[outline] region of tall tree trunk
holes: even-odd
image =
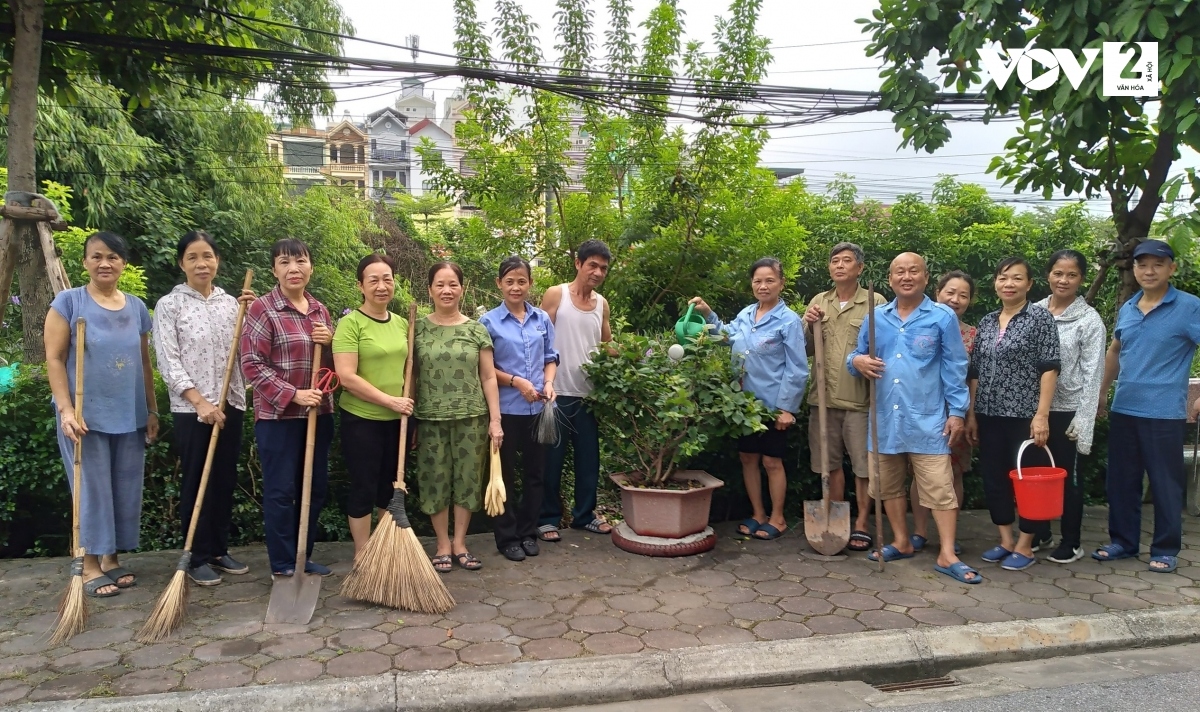
[[[37,192],[35,142],[44,10],[44,0],[10,0],[14,23],[14,48],[10,79],[8,133],[8,190],[13,191]],[[43,336],[43,320],[53,296],[37,231],[31,222],[15,222],[10,250],[16,250],[21,293],[24,356],[27,363],[42,363],[45,359]],[[11,274],[0,274],[6,293],[11,283]]]

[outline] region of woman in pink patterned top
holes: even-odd
[[[962,321],[962,317],[973,301],[975,286],[973,278],[968,274],[960,270],[954,270],[943,275],[937,284],[936,300],[952,309],[959,318],[960,332],[968,354],[972,352],[977,331],[975,327],[969,325]],[[971,470],[972,448],[965,438],[951,446],[951,461],[954,478],[954,489],[961,508],[963,497],[963,473]],[[921,550],[927,542],[929,510],[919,505],[915,481],[910,494],[914,520],[914,533],[911,538],[915,549]],[[961,551],[956,542],[955,548],[956,554]]]

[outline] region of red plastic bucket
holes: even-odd
[[[1022,518],[1037,521],[1053,520],[1062,516],[1064,508],[1064,488],[1067,475],[1066,469],[1055,467],[1053,455],[1048,448],[1043,447],[1050,458],[1051,466],[1022,468],[1021,462],[1025,449],[1035,442],[1027,439],[1019,449],[1017,459],[1017,469],[1010,472],[1019,514]]]

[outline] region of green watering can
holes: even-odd
[[[694,314],[694,304],[689,304],[684,316],[678,320],[675,326],[675,331],[677,342],[681,345],[686,345],[695,341],[705,330],[707,326],[706,320],[698,314]]]

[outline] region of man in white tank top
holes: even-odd
[[[611,526],[595,516],[599,475],[599,436],[596,420],[583,401],[592,389],[582,368],[602,343],[611,341],[608,301],[595,291],[605,280],[612,257],[609,248],[599,240],[587,240],[577,248],[575,263],[577,274],[572,282],[547,289],[540,305],[555,325],[555,348],[560,353],[555,385],[557,395],[559,434],[558,445],[547,448],[543,504],[539,525],[539,539],[548,542],[560,541],[559,527],[562,517],[560,486],[568,438],[574,447],[574,498],[571,527],[601,534],[611,531]]]

